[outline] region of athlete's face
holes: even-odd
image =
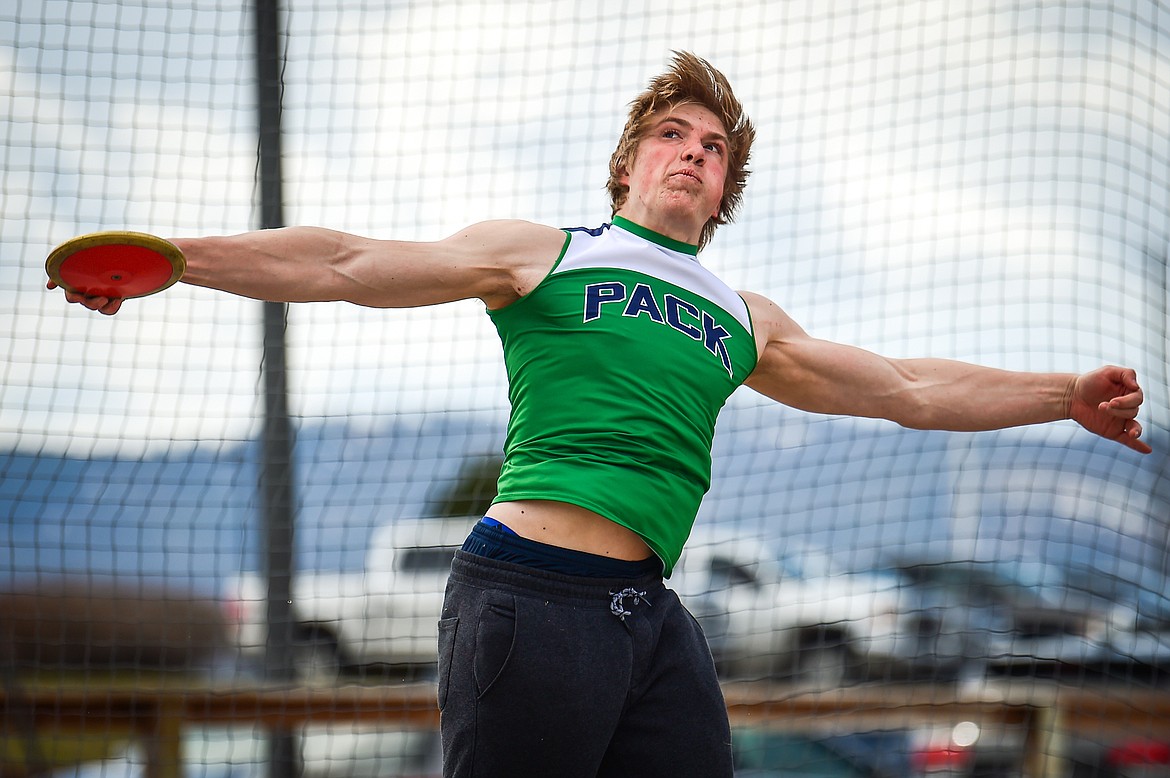
[[[698,104],[685,104],[674,107],[651,121],[621,179],[629,188],[628,200],[619,211],[625,216],[654,230],[662,221],[678,224],[685,222],[694,224],[694,235],[684,239],[695,244],[703,224],[718,213],[723,196],[727,169],[727,137],[722,122],[708,109]]]

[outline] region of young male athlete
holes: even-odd
[[[1008,372],[939,359],[893,359],[810,337],[770,299],[729,289],[697,262],[698,249],[733,215],[743,190],[754,130],[722,74],[697,57],[683,53],[635,102],[610,166],[611,222],[592,229],[561,230],[519,221],[482,222],[434,243],[373,240],[313,227],[177,241],[190,263],[184,281],[259,299],[288,302],[337,300],[381,308],[429,305],[473,297],[482,300],[502,339],[512,407],[497,498],[454,561],[440,627],[439,699],[447,776],[731,776],[729,722],[710,654],[697,624],[662,581],[676,563],[709,482],[715,418],[729,395],[742,383],[782,403],[811,412],[884,418],[915,429],[986,430],[1072,418],[1090,431],[1146,453],[1136,415],[1144,397],[1132,370],[1108,366],[1081,375]],[[67,296],[91,309],[115,314],[122,300]]]

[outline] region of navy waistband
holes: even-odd
[[[621,560],[541,543],[520,536],[505,525],[489,517],[476,524],[462,546],[463,551],[478,556],[570,576],[600,578],[639,578],[649,575],[662,575],[662,562],[654,555],[643,560],[631,561]]]

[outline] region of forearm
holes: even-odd
[[[296,227],[252,232],[232,236],[171,240],[183,251],[187,261],[187,270],[182,280],[189,284],[212,288],[260,300],[288,302],[322,301],[339,299],[344,295],[336,269],[361,239],[334,231],[308,227]]]
[[[983,367],[955,361],[934,359],[891,360],[892,369],[899,375],[887,397],[883,416],[909,428],[960,431],[981,431],[1049,422],[1069,418],[1071,401],[1077,376],[1073,374],[1017,372]]]

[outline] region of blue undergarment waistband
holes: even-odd
[[[542,543],[521,537],[505,525],[489,517],[485,517],[472,528],[461,549],[465,552],[492,559],[571,576],[602,578],[640,578],[648,574],[662,574],[662,562],[654,555],[642,560],[632,561],[620,560]]]

